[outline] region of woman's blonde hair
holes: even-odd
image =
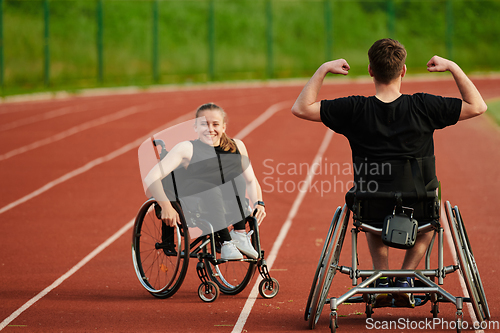
[[[198,118],[201,112],[215,110],[220,112],[222,116],[223,121],[223,125],[227,123],[227,115],[225,111],[219,106],[213,103],[208,103],[201,105],[196,111],[195,117]],[[220,147],[225,151],[229,151],[233,153],[237,151],[237,149],[236,145],[234,141],[228,137],[226,133],[223,133],[221,137],[220,143]]]

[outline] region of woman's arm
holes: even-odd
[[[242,156],[242,160],[243,174],[246,184],[248,194],[250,198],[251,203],[255,211],[255,217],[259,225],[262,222],[266,215],[265,206],[255,204],[259,201],[263,202],[262,191],[259,183],[256,177],[251,164],[250,164],[247,150],[245,146],[241,140],[235,139],[234,140]],[[245,159],[247,161],[245,164]]]
[[[158,203],[162,209],[161,218],[165,221],[168,226],[173,226],[177,223],[180,223],[180,217],[172,206],[169,199],[166,195],[161,181],[164,178],[181,165],[187,165],[192,157],[193,151],[192,142],[186,141],[180,143],[173,147],[171,151],[158,163],[153,168],[144,179],[144,182],[148,190]]]

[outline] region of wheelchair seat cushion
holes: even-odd
[[[349,208],[353,213],[354,219],[381,229],[385,218],[393,213],[396,203],[395,199],[382,198],[358,199],[355,192],[349,191],[346,195],[346,202]],[[439,219],[440,207],[437,195],[434,196],[421,201],[415,200],[404,200],[404,196],[402,206],[412,208],[413,210],[413,218],[417,220],[419,226]]]

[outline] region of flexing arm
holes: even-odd
[[[350,68],[347,62],[343,59],[340,59],[328,62],[321,65],[309,81],[304,87],[294,104],[291,110],[294,115],[301,118],[313,121],[321,121],[320,114],[320,102],[316,101],[318,95],[324,80],[324,79],[328,73],[347,75]]]
[[[254,205],[258,201],[263,201],[262,196],[262,191],[259,183],[255,175],[251,164],[249,163],[247,165],[243,165],[243,174],[246,184],[247,191],[251,201],[251,204]],[[260,205],[257,205],[254,207],[256,211],[255,216],[259,225],[263,220],[266,216],[265,207]],[[242,161],[246,158],[249,162],[248,154],[245,146],[241,140],[235,139],[234,140],[242,156]]]
[[[462,97],[462,108],[459,120],[465,120],[482,114],[487,110],[487,106],[478,90],[472,82],[458,65],[451,61],[435,55],[427,64],[427,68],[429,72],[441,72],[450,71],[453,76]]]
[[[147,185],[148,190],[162,208],[161,213],[161,217],[169,226],[173,226],[177,223],[180,223],[180,217],[170,203],[170,199],[166,195],[161,180],[182,164],[188,164],[193,152],[192,144],[187,141],[178,144],[152,169],[145,178],[143,182]]]

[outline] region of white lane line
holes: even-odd
[[[113,235],[95,249],[67,272],[42,291],[19,308],[8,317],[0,323],[0,330],[6,327],[16,318],[22,313],[35,303],[46,295],[51,291],[56,288],[75,273],[86,264],[119,238],[125,233],[133,226],[135,219],[133,219],[124,226]]]
[[[266,260],[269,271],[270,271],[277,257],[279,251],[284,241],[301,204],[319,166],[323,155],[329,145],[334,132],[327,130],[322,143],[312,163],[305,181],[302,185],[285,222],[282,227],[278,236],[272,248],[269,256]],[[241,333],[253,307],[259,293],[259,284],[262,279],[260,275],[253,287],[248,298],[232,331],[232,333]]]
[[[89,105],[89,103],[86,103],[82,105],[65,106],[54,110],[28,117],[20,119],[7,123],[0,125],[0,131],[4,131],[27,125],[46,120],[54,118],[68,114],[82,112],[97,107]],[[100,105],[105,103],[99,102]]]
[[[68,173],[46,184],[40,188],[17,200],[8,204],[0,209],[0,214],[1,214],[43,193],[57,185],[60,184],[101,164],[111,160],[137,147],[152,134],[155,134],[166,128],[170,127],[180,122],[187,121],[192,113],[188,113],[156,129],[146,136],[144,136],[106,155],[89,162],[83,166]],[[275,113],[280,110],[277,106],[281,106],[281,110],[284,106],[285,101],[273,105],[266,110],[262,115],[257,118],[236,135],[241,139],[243,138],[254,129],[268,119]]]
[[[242,139],[252,132],[252,131],[258,127],[266,121],[275,113],[281,110],[286,107],[291,107],[293,101],[285,101],[274,104],[271,106],[263,113],[248,125],[244,128],[237,134],[233,137],[238,139]]]
[[[444,233],[446,237],[447,242],[455,264],[459,262],[457,256],[456,250],[454,246],[454,242],[451,235],[451,231],[449,228],[448,221],[445,209],[443,203],[441,203],[441,212],[442,220],[441,224],[443,225]],[[464,297],[469,297],[467,288],[462,273],[458,274],[459,280]],[[472,304],[469,302],[465,303],[464,301],[464,305],[466,305],[472,321],[472,323],[477,322],[477,318],[474,311]],[[485,332],[482,330],[477,330],[474,332],[483,333]]]
[[[8,317],[0,323],[0,331],[4,328],[22,313],[58,286],[82,267],[131,228],[134,225],[135,217],[106,241],[98,247],[71,269],[52,284],[27,302]],[[84,172],[99,164],[106,162],[138,146],[152,135],[166,128],[187,120],[193,115],[193,111],[180,117],[153,131],[149,134],[103,157],[97,159],[78,169],[71,172],[48,184],[55,183],[45,189],[47,185],[41,188],[45,188],[43,191],[38,190],[36,195],[31,196],[31,194],[25,197],[26,199],[9,208],[4,210],[8,205],[0,210],[0,214],[7,210],[12,208],[46,191],[51,188]],[[279,103],[273,105],[263,113],[267,115],[263,122],[261,115],[246,127],[252,127],[252,130],[256,128],[255,123],[260,121],[259,125],[269,118],[275,113],[280,110],[275,108]],[[245,128],[238,134],[241,140],[250,132]],[[273,112],[268,110],[274,110]]]
[[[12,157],[29,151],[57,141],[61,140],[70,136],[89,129],[95,127],[120,119],[136,113],[147,111],[154,109],[156,105],[153,103],[139,106],[133,106],[119,111],[112,114],[101,117],[81,124],[70,128],[64,131],[44,139],[39,140],[27,145],[12,150],[4,154],[0,155],[0,161],[5,160]]]
[[[192,111],[154,130],[149,134],[138,139],[106,155],[93,160],[82,166],[48,183],[36,190],[15,201],[8,204],[0,209],[0,214],[1,214],[17,206],[30,200],[47,191],[55,186],[75,177],[99,165],[109,161],[137,147],[152,134],[154,134],[166,128],[187,120],[192,115]]]

